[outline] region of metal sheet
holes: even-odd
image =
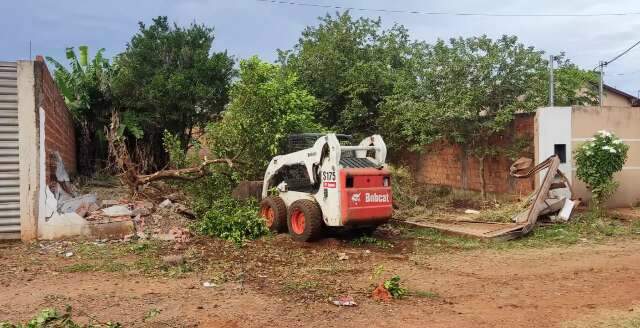
[[[0,62],[0,239],[20,239],[20,233],[19,174],[18,150],[18,111],[17,64],[14,62]]]

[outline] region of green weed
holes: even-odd
[[[385,240],[380,239],[370,236],[361,236],[351,240],[352,244],[357,246],[370,245],[385,249],[392,248],[393,244]]]

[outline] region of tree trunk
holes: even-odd
[[[460,158],[461,168],[461,186],[463,190],[468,190],[468,152],[466,148],[466,146],[462,147],[461,148]]]
[[[481,196],[483,200],[486,199],[486,190],[485,171],[484,162],[485,158],[484,156],[482,157],[478,157],[479,164],[479,168],[480,186]]]

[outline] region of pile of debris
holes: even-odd
[[[71,182],[60,157],[57,153],[55,181],[45,188],[44,192],[45,204],[43,221],[39,226],[40,239],[57,239],[78,236],[99,239],[111,239],[154,238],[166,240],[187,241],[190,235],[186,227],[195,216],[187,206],[178,201],[185,199],[177,194],[171,194],[158,205],[148,200],[132,200],[125,198],[100,200],[95,192],[86,194],[79,194],[76,187]]]
[[[408,220],[404,223],[414,226],[433,228],[448,233],[484,238],[514,239],[529,234],[540,222],[565,222],[571,219],[573,210],[579,205],[580,200],[574,198],[574,192],[569,180],[559,168],[560,160],[558,156],[554,155],[537,165],[532,166],[533,160],[526,158],[522,158],[514,162],[510,169],[510,175],[515,178],[522,179],[531,179],[540,173],[540,184],[527,200],[525,209],[512,218],[513,223],[491,222],[476,221],[472,219],[423,221]],[[468,211],[467,214],[480,214],[476,211]]]

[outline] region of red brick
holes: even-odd
[[[46,166],[47,170],[46,174],[47,182],[50,182],[55,168],[55,159],[53,155],[56,151],[60,153],[67,171],[71,174],[76,173],[76,144],[73,118],[57,88],[42,57],[39,55],[36,59],[36,78],[40,80],[36,81],[37,90],[38,106],[43,108],[45,112],[45,136]]]
[[[412,167],[419,182],[435,185],[444,185],[459,189],[463,188],[461,153],[461,146],[444,143],[429,146],[422,154],[408,154],[400,158],[401,162],[407,163]],[[510,159],[503,157],[485,159],[485,178],[487,191],[498,193],[526,194],[533,191],[534,185],[532,180],[515,180],[509,176]],[[530,139],[530,148],[520,155],[533,158],[534,115],[530,114],[517,115],[504,136],[497,137],[494,142],[499,145],[510,141],[511,137],[524,137]],[[467,156],[467,166],[465,174],[467,178],[467,187],[471,190],[480,190],[479,164],[477,159],[472,156]]]

